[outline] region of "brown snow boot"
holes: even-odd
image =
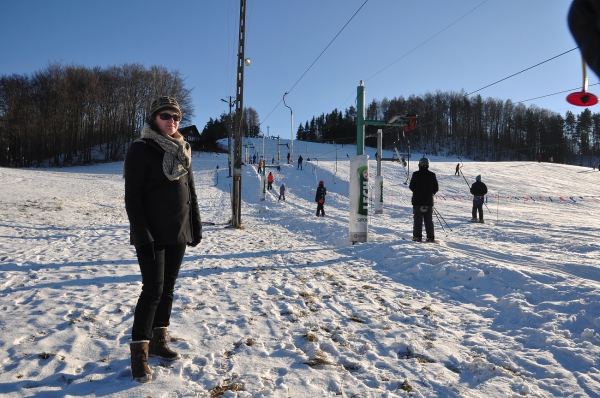
[[[145,383],[152,380],[152,376],[147,362],[148,358],[149,340],[144,340],[142,341],[136,341],[130,343],[131,358],[131,367],[133,380],[137,381],[141,383]]]
[[[170,349],[167,344],[167,327],[158,327],[153,329],[153,333],[152,338],[150,341],[149,350],[149,355],[153,357],[158,357],[162,359],[167,361],[171,361],[176,360],[181,358],[179,354]]]

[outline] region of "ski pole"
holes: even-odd
[[[469,188],[470,189],[471,187],[466,179],[466,177],[465,177],[463,172],[462,171],[462,166],[461,169],[459,169],[460,174],[462,175],[464,180],[465,180],[465,182]]]
[[[433,210],[434,208],[434,214],[435,214],[439,224],[446,235],[447,236],[448,234],[446,230],[444,228],[443,224],[442,224],[438,215],[437,210],[436,212],[434,207]]]
[[[434,211],[436,212],[436,216],[439,216],[444,222],[448,228],[449,229],[453,232],[449,225],[438,210],[434,207]]]
[[[489,208],[485,202],[485,200],[483,200],[483,203],[490,214],[494,214],[492,213],[491,212]]]
[[[498,222],[499,212],[499,206],[500,196],[498,191],[497,207],[497,220]]]

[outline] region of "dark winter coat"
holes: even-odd
[[[419,167],[418,171],[414,172],[409,185],[409,189],[413,192],[411,202],[413,206],[433,206],[434,202],[434,196],[438,191],[438,182],[435,173],[431,172],[425,167]]]
[[[136,140],[129,148],[125,161],[125,205],[130,224],[130,243],[138,247],[153,241],[155,245],[170,245],[186,243],[199,243],[202,237],[201,220],[191,165],[187,170],[187,174],[171,182],[165,175],[163,169],[163,158],[165,151],[154,141],[150,139]]]
[[[322,185],[319,185],[316,191],[315,200],[315,202],[319,202],[320,198],[321,199],[323,200],[323,204],[325,201],[325,197],[327,193],[327,192],[326,188]]]
[[[598,21],[600,17],[600,3],[596,0],[573,0],[567,17],[569,28],[574,38],[580,49],[581,53],[587,64],[599,77],[600,75],[600,58],[598,55],[598,49],[600,45],[600,32],[598,28]]]
[[[475,181],[477,182],[473,183],[470,189],[470,193],[475,196],[483,196],[487,194],[487,187],[484,183],[480,181]]]
[[[303,160],[302,156],[300,155],[298,159],[298,164],[302,164]]]

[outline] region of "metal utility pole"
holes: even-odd
[[[231,109],[235,103],[232,96],[226,97],[230,100],[220,99],[224,102],[229,104],[229,118],[228,139],[228,177],[232,177],[232,141],[233,123]]]
[[[285,102],[285,97],[288,93],[286,92],[283,97],[283,99],[284,105],[290,109],[290,116],[291,114],[290,123],[290,127],[291,143],[290,154],[290,158],[293,162],[294,157],[294,153],[293,148],[294,148],[293,143],[294,145],[293,128],[293,113],[292,108],[288,106]]]
[[[357,88],[357,114],[356,118],[357,130],[357,155],[364,155],[364,149],[365,121],[365,97],[364,84],[361,79]]]
[[[417,115],[398,115],[387,121],[365,120],[365,91],[364,82],[361,80],[357,89],[357,114],[356,118],[357,130],[357,156],[350,159],[350,171],[349,200],[350,204],[349,227],[349,239],[353,244],[357,242],[367,242],[368,234],[368,205],[369,175],[368,156],[364,154],[365,130],[365,125],[378,126],[394,126],[403,127],[405,131],[412,129],[416,123]],[[380,187],[379,194],[381,200],[383,193],[383,178],[379,175],[375,179],[376,185]],[[378,173],[380,175],[381,145],[379,143],[377,156],[378,158]],[[379,133],[378,143],[381,142],[381,133]],[[379,213],[377,207],[374,213]]]
[[[235,122],[234,168],[233,184],[232,227],[241,228],[241,199],[242,177],[242,124],[243,102],[243,91],[244,69],[245,63],[244,56],[245,34],[245,22],[246,0],[240,0],[239,42],[238,47],[237,72],[236,99]]]

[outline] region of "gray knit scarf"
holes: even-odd
[[[154,140],[165,152],[163,159],[163,171],[166,177],[171,181],[177,180],[188,173],[187,169],[191,164],[191,146],[181,137],[175,138],[162,134],[156,132],[146,123],[143,128],[141,134],[141,138],[146,138]],[[125,174],[125,170],[123,170],[123,177]]]

